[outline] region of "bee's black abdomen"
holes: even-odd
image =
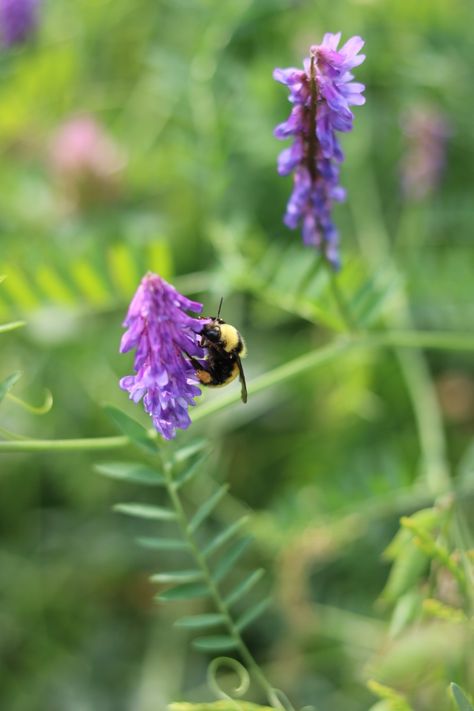
[[[210,376],[210,380],[208,385],[216,387],[230,382],[235,379],[238,374],[238,369],[236,361],[234,357],[228,354],[222,355],[217,352],[214,352],[209,356],[206,368]]]

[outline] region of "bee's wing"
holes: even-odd
[[[236,361],[239,369],[241,388],[241,398],[243,403],[247,403],[247,389],[245,377],[241,360],[239,356],[236,356]]]

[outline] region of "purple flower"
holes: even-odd
[[[275,128],[274,135],[279,139],[293,138],[293,145],[281,152],[278,161],[278,171],[280,175],[286,175],[294,171],[294,182],[293,191],[288,203],[284,223],[293,230],[301,225],[304,244],[316,246],[335,268],[339,267],[338,244],[338,233],[332,221],[332,203],[345,199],[345,192],[339,185],[339,165],[344,157],[336,136],[335,131],[346,132],[352,129],[353,114],[349,107],[366,103],[363,95],[364,85],[353,81],[352,69],[364,61],[365,56],[358,54],[364,43],[360,37],[352,37],[338,50],[341,34],[326,33],[321,45],[311,45],[309,58],[304,60],[304,69],[275,69],[273,78],[289,87],[289,100],[293,106],[288,120]]]
[[[2,42],[8,47],[24,42],[36,28],[38,20],[38,10],[39,0],[0,0],[0,34]]]
[[[131,302],[124,324],[127,329],[122,338],[120,348],[121,354],[135,348],[134,374],[120,379],[120,387],[128,391],[135,404],[143,398],[144,409],[152,418],[155,428],[166,439],[175,438],[176,428],[186,429],[191,422],[188,412],[189,406],[195,404],[193,398],[200,394],[194,369],[187,355],[202,359],[205,354],[200,345],[199,335],[205,321],[188,315],[184,309],[200,313],[203,305],[190,300],[182,295],[158,275],[149,272],[143,279]]]

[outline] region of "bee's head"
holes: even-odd
[[[216,318],[212,318],[202,329],[202,333],[210,342],[215,343],[219,343],[221,340],[221,331],[220,324],[225,323],[220,319]]]

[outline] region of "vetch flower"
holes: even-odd
[[[186,309],[200,314],[203,305],[184,297],[171,285],[156,274],[148,273],[142,280],[132,300],[124,324],[128,328],[121,339],[120,352],[125,353],[135,348],[134,370],[136,374],[123,377],[120,381],[120,387],[128,391],[131,399],[136,403],[143,399],[144,410],[151,416],[156,430],[167,440],[175,437],[177,428],[186,429],[191,422],[188,412],[189,406],[194,405],[194,397],[201,395],[194,369],[187,355],[202,359],[205,354],[200,345],[199,333],[206,321],[187,315]]]
[[[0,35],[3,44],[8,47],[26,41],[36,28],[38,21],[38,10],[39,0],[0,0]]]
[[[341,34],[326,33],[321,44],[311,46],[309,57],[304,60],[304,68],[274,69],[273,78],[289,87],[289,101],[294,104],[288,120],[275,128],[274,135],[279,139],[293,138],[293,145],[281,152],[278,161],[278,171],[280,175],[286,175],[294,171],[294,182],[293,191],[287,206],[284,222],[291,230],[301,226],[304,244],[317,247],[335,269],[339,266],[338,243],[338,232],[332,220],[332,203],[345,199],[345,191],[339,186],[339,166],[344,157],[335,132],[347,132],[352,129],[353,115],[349,107],[366,103],[362,94],[365,85],[353,81],[351,70],[362,63],[366,57],[358,53],[365,42],[355,35],[338,50]]]

